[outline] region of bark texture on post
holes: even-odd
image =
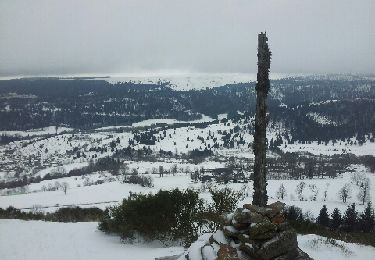
[[[253,150],[255,155],[254,172],[254,186],[253,205],[266,206],[268,198],[266,188],[267,184],[266,179],[266,156],[267,142],[266,135],[267,119],[266,115],[267,111],[266,99],[270,88],[269,74],[271,54],[268,46],[266,33],[260,33],[258,36],[258,68],[256,90],[257,94],[256,105],[255,130],[253,146]]]

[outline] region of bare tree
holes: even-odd
[[[311,193],[310,198],[311,201],[315,201],[317,200],[317,196],[319,192],[319,191],[318,187],[314,184],[311,184],[307,187],[309,187]]]
[[[161,164],[159,167],[159,177],[163,177],[164,175],[164,168]]]
[[[62,182],[64,183],[61,183],[60,187],[66,196],[67,192],[68,188],[69,188],[69,184],[66,182]]]
[[[365,173],[361,172],[355,172],[357,173],[353,173],[353,175],[351,177],[351,182],[355,185],[359,187],[361,186],[363,182],[365,182],[367,178],[366,177]]]
[[[31,213],[35,214],[39,214],[43,213],[42,206],[38,204],[36,204],[32,206]]]
[[[59,190],[61,188],[61,184],[57,181],[55,181],[55,186],[54,184],[55,190]]]
[[[363,180],[359,187],[359,192],[357,196],[360,201],[364,206],[365,202],[370,201],[370,180],[371,179],[367,178]]]
[[[172,167],[171,171],[173,176],[175,176],[176,175],[178,171],[178,167],[177,164],[174,164]]]
[[[189,166],[186,166],[185,171],[186,174],[190,173],[191,171]]]
[[[135,168],[133,168],[132,171],[132,175],[138,175],[138,170]]]
[[[299,200],[301,201],[305,200],[303,194],[304,189],[306,185],[306,183],[305,182],[301,182],[297,185],[296,190],[296,192]]]
[[[130,174],[130,169],[128,165],[127,164],[123,164],[120,168],[119,170],[119,174],[123,176]]]
[[[329,186],[329,183],[326,183],[326,185],[323,195],[323,201],[326,201],[327,199],[328,190]]]
[[[66,174],[66,170],[63,166],[59,166],[55,169],[55,173],[62,175]]]
[[[276,194],[276,197],[279,199],[284,200],[284,199],[287,195],[286,189],[284,185],[282,184],[284,183],[282,183],[279,188]]]
[[[345,203],[346,203],[347,199],[351,197],[351,187],[349,183],[345,184],[339,191],[339,198]]]
[[[256,101],[255,130],[254,136],[253,149],[255,157],[254,168],[254,187],[253,204],[259,206],[266,206],[268,199],[266,187],[267,186],[266,175],[266,155],[267,143],[266,134],[267,120],[266,115],[267,111],[266,100],[270,87],[269,74],[271,54],[268,46],[266,33],[260,33],[258,36],[258,68],[256,90],[257,94]]]

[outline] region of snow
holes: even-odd
[[[338,123],[331,120],[327,117],[318,113],[314,112],[311,112],[306,114],[306,116],[310,118],[318,124],[323,125],[331,125],[335,126],[339,125]]]
[[[186,175],[182,175],[180,176],[167,176],[162,178],[154,177],[154,188],[145,188],[135,184],[122,183],[118,181],[114,182],[110,182],[98,185],[79,187],[72,185],[72,180],[77,177],[62,178],[57,181],[61,182],[66,181],[71,184],[66,195],[60,190],[55,191],[39,192],[7,196],[0,196],[0,207],[5,208],[12,205],[18,208],[30,208],[35,205],[39,205],[52,207],[56,205],[85,205],[89,204],[100,203],[94,205],[103,209],[107,206],[121,202],[123,198],[129,197],[130,192],[143,193],[156,192],[161,189],[171,189],[178,188],[183,189],[189,187],[190,177]],[[52,184],[57,180],[53,180]],[[55,210],[55,207],[50,210]]]
[[[211,233],[208,233],[201,235],[197,240],[191,244],[187,253],[188,257],[188,258],[183,255],[177,260],[183,260],[187,259],[196,260],[202,260],[201,253],[202,255],[201,248],[203,247],[207,244],[211,235]]]
[[[346,142],[342,142],[338,141],[337,143],[328,142],[326,146],[325,143],[318,144],[317,140],[310,143],[303,144],[299,143],[288,144],[284,145],[280,145],[279,148],[284,152],[307,152],[311,153],[315,155],[327,155],[329,156],[337,154],[354,154],[358,156],[367,155],[375,155],[375,142],[371,142],[368,140],[361,145],[359,144],[349,144]],[[354,138],[351,139],[354,140]]]
[[[31,129],[24,131],[0,131],[0,135],[17,136],[27,137],[28,136],[38,136],[47,135],[56,134],[56,127],[54,126],[47,126],[49,127],[35,129]],[[74,130],[75,129],[64,127],[58,127],[57,130],[57,134],[61,134],[63,132],[70,132]]]
[[[375,255],[375,248],[370,246],[366,246],[332,239],[328,240],[324,237],[313,234],[309,234],[307,235],[298,235],[297,237],[299,248],[305,252],[311,257],[316,260],[359,260],[374,259]],[[191,260],[202,260],[202,253],[203,254],[207,253],[208,258],[203,258],[209,260],[214,260],[216,256],[213,252],[215,250],[210,246],[204,246],[209,244],[210,233],[200,236],[187,250],[184,255],[179,258],[179,260],[184,260],[187,254]],[[251,248],[252,244],[246,243],[247,246]]]
[[[148,243],[125,244],[120,242],[120,238],[116,236],[107,235],[97,229],[98,223],[94,222],[78,223],[60,223],[37,221],[7,220],[0,220],[0,250],[2,259],[13,260],[25,259],[46,260],[53,259],[57,260],[74,259],[78,260],[81,259],[112,259],[131,260],[133,259],[146,260],[154,259],[160,257],[183,254],[184,250],[182,247],[176,247],[164,248],[159,245]]]
[[[312,234],[306,235],[299,235],[298,238],[299,247],[310,256],[315,259],[320,260],[331,260],[333,259],[338,260],[345,259],[356,260],[375,259],[375,248],[370,246],[366,246],[352,243],[347,243],[342,241],[336,240],[334,244],[328,243],[326,239],[327,238]]]
[[[210,122],[214,120],[210,117],[202,114],[202,118],[200,119],[189,121],[181,121],[174,119],[150,119],[135,123],[132,124],[133,127],[148,126],[150,126],[158,124],[169,124],[188,123],[195,123]]]
[[[214,240],[219,243],[223,244],[227,244],[228,242],[223,232],[224,231],[219,230],[212,234]]]
[[[167,72],[158,72],[160,73],[128,74],[122,75],[118,74],[103,79],[110,83],[113,84],[124,82],[129,82],[145,84],[152,84],[167,83],[172,89],[180,91],[197,90],[223,86],[227,84],[244,83],[256,81],[256,73],[183,73],[179,72],[175,73]],[[291,74],[281,73],[270,73],[270,79],[279,79],[296,76],[303,76],[306,74],[301,74],[295,73]],[[98,78],[100,81],[104,78]]]
[[[213,250],[209,247],[204,247],[208,242],[209,238],[212,234],[204,234],[195,242],[191,246],[187,251],[181,247],[162,247],[159,243],[153,242],[149,243],[141,242],[137,242],[133,244],[127,244],[121,243],[119,237],[105,234],[98,230],[96,222],[63,223],[35,221],[12,220],[0,219],[0,251],[2,254],[2,259],[12,260],[27,259],[33,260],[56,259],[133,259],[147,260],[165,256],[176,256],[181,255],[180,259],[185,259],[183,254],[188,254],[192,260],[201,259],[201,252],[208,256],[213,256]],[[346,259],[355,260],[374,259],[375,255],[375,247],[367,246],[335,240],[330,241],[323,237],[312,234],[298,236],[299,247],[313,258],[321,260],[329,260],[333,259],[338,260]],[[222,238],[222,233],[217,233],[218,237]],[[200,250],[203,246],[205,250]]]
[[[31,208],[36,205],[47,207],[44,211],[54,211],[58,207],[75,205],[83,207],[95,206],[103,209],[108,206],[118,204],[132,192],[141,193],[154,193],[161,189],[166,190],[191,188],[200,191],[200,196],[210,203],[212,201],[208,190],[202,190],[202,184],[192,182],[189,175],[181,172],[188,167],[192,171],[203,166],[207,168],[221,167],[219,162],[216,166],[215,162],[205,162],[197,165],[189,164],[178,164],[179,173],[175,176],[171,175],[166,175],[160,178],[158,174],[150,174],[154,181],[154,188],[141,187],[140,185],[123,183],[115,179],[111,181],[96,185],[88,186],[82,185],[87,177],[93,182],[97,180],[105,180],[112,176],[108,173],[103,172],[79,177],[67,177],[49,181],[29,185],[29,189],[30,193],[4,196],[0,196],[0,207],[5,208],[12,206],[19,208]],[[363,173],[366,177],[370,179],[371,191],[375,191],[375,175],[369,172],[364,166],[353,165],[353,172],[346,172],[334,179],[317,179],[291,180],[268,180],[267,190],[270,204],[280,199],[275,196],[281,184],[283,184],[287,193],[286,197],[282,201],[288,205],[293,205],[301,208],[303,213],[307,213],[313,218],[317,218],[322,205],[326,205],[330,215],[335,207],[343,213],[351,203],[356,203],[356,208],[358,212],[363,212],[365,205],[360,205],[357,195],[359,192],[359,187],[352,183],[351,177],[356,173]],[[175,165],[175,162],[127,162],[130,169],[137,169],[140,173],[151,172],[153,167],[157,169],[162,165],[166,171]],[[248,184],[235,183],[223,184],[215,184],[219,188],[228,187],[238,191],[247,186],[249,195],[237,203],[240,208],[244,204],[252,202],[253,184],[251,180]],[[56,181],[60,182],[66,182],[70,185],[66,195],[60,190],[41,192],[40,190],[42,186],[54,185]],[[338,191],[346,184],[350,184],[351,188],[351,198],[348,198],[347,203],[343,203],[338,196]],[[304,200],[300,201],[296,193],[296,187],[301,181],[305,182],[306,186],[302,194]],[[311,199],[312,194],[311,185],[315,185],[318,192],[315,201]],[[375,205],[375,192],[370,192],[370,199]],[[326,189],[327,195],[326,200],[323,196]]]

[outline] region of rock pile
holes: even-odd
[[[282,213],[285,204],[280,202],[276,202],[266,207],[260,207],[246,203],[242,208],[237,209],[233,215],[228,220],[228,225],[223,228],[225,236],[231,239],[237,244],[239,244],[239,249],[247,254],[249,259],[269,260],[274,259],[280,260],[295,259],[303,260],[311,259],[308,255],[298,248],[297,236],[294,230],[287,223]]]
[[[312,260],[308,255],[298,248],[297,237],[296,233],[287,223],[282,213],[285,204],[280,202],[276,202],[265,207],[262,207],[246,204],[228,216],[226,224],[223,229],[218,231],[213,234],[204,234],[195,242],[191,246],[187,252],[178,258],[178,260],[238,260],[242,259],[255,260]]]

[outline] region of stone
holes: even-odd
[[[256,212],[251,212],[250,210],[249,215],[251,223],[260,223],[264,221],[265,221],[265,217],[262,215]]]
[[[240,208],[238,208],[235,213],[233,217],[232,223],[233,222],[235,224],[250,224],[250,211],[246,211]]]
[[[308,254],[304,252],[299,248],[297,248],[297,252],[298,254],[295,260],[313,260],[313,258],[311,258]]]
[[[277,230],[277,226],[273,224],[269,221],[264,221],[264,222],[253,225],[250,226],[248,232],[250,239],[257,240],[261,240],[268,239],[274,236]]]
[[[205,246],[201,248],[201,254],[203,259],[212,259],[216,258],[216,253],[214,249],[211,245],[205,245]]]
[[[279,256],[275,258],[272,259],[274,260],[314,260],[307,255],[309,254],[307,254],[300,249],[301,248],[296,248],[296,249],[289,251],[287,254]]]
[[[233,225],[236,229],[240,231],[242,230],[246,230],[249,226],[251,224],[241,223],[234,223]]]
[[[281,202],[277,201],[277,202],[271,204],[261,210],[257,210],[262,212],[261,214],[265,216],[266,216],[271,219],[275,216],[281,213],[283,210],[285,206],[285,204]]]
[[[267,206],[267,208],[270,208],[278,212],[282,212],[284,209],[286,204],[282,202],[278,201],[276,202],[275,202]]]
[[[223,220],[224,225],[231,225],[232,223],[232,218],[233,220],[234,213],[231,213],[224,215],[222,220]]]
[[[298,252],[297,249],[293,248],[294,249],[290,249],[286,254],[273,258],[273,260],[296,260],[297,256],[298,256]]]
[[[261,245],[260,249],[256,251],[256,255],[261,259],[265,260],[269,260],[283,255],[294,254],[296,249],[297,248],[298,248],[297,236],[295,232],[291,230],[281,232],[271,239],[265,242]]]
[[[239,260],[238,254],[236,249],[229,245],[221,244],[219,250],[217,254],[218,258],[216,259],[221,260]]]
[[[224,225],[223,230],[224,235],[230,238],[238,238],[238,236],[240,233],[237,229],[232,226],[225,226]]]
[[[259,214],[263,216],[265,216],[266,212],[266,208],[257,206],[255,205],[249,204],[245,204],[244,203],[243,208],[250,210],[252,212],[258,213]]]
[[[254,240],[251,240],[249,235],[247,234],[240,234],[238,237],[238,238],[241,242],[242,243],[248,243],[253,244],[254,242]]]
[[[285,222],[285,218],[283,214],[280,213],[278,214],[273,217],[272,217],[271,221],[274,225],[275,224],[279,225]]]
[[[257,259],[256,256],[256,250],[253,245],[254,244],[246,243],[241,243],[241,244],[239,248],[239,249],[247,254],[250,258],[251,259]]]
[[[280,232],[285,231],[291,229],[292,229],[290,225],[288,224],[290,223],[285,222],[284,223],[280,223],[282,224],[277,225],[277,231]]]
[[[215,243],[219,245],[222,244],[227,244],[229,243],[226,237],[225,236],[223,231],[219,230],[216,231],[216,232],[212,234],[212,235],[209,239],[210,244],[214,244]]]

